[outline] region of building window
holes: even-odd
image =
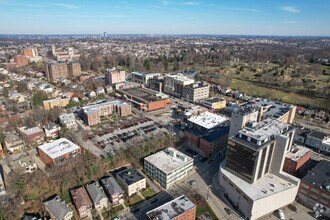
[[[316,188],[311,188],[311,191],[317,194],[319,193],[319,190],[315,189]]]
[[[309,189],[309,186],[303,183],[301,183],[301,186],[307,189]]]

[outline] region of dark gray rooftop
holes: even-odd
[[[87,184],[86,187],[87,191],[89,195],[90,196],[93,203],[99,203],[102,199],[107,198],[102,188],[99,184],[98,182],[93,182],[95,183]]]
[[[306,182],[317,187],[327,191],[330,192],[330,162],[325,160],[322,160],[301,180],[304,182]]]
[[[73,210],[67,206],[64,200],[63,200],[57,195],[56,197],[43,203],[46,208],[57,218],[55,219],[63,219],[68,213],[73,212]]]
[[[124,192],[117,182],[114,177],[110,176],[108,177],[106,177],[101,179],[101,183],[104,188],[108,193],[109,195],[113,195],[117,193],[119,194],[124,193]]]
[[[140,173],[136,170],[131,168],[122,171],[116,174],[120,177],[125,181],[127,185],[130,185],[143,179],[145,179],[145,177]]]

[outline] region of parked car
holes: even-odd
[[[225,207],[224,209],[228,215],[232,215],[232,212],[229,208]]]
[[[281,220],[285,220],[285,216],[283,210],[282,209],[278,209],[278,213]]]

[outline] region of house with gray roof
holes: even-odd
[[[103,189],[98,182],[93,182],[95,183],[88,184],[86,185],[86,189],[93,203],[93,205],[97,210],[101,210],[109,208],[109,201]]]
[[[124,202],[124,192],[117,182],[114,177],[110,176],[108,177],[106,177],[100,180],[103,187],[112,205],[115,205],[120,204]]]
[[[49,213],[52,220],[71,220],[73,217],[73,210],[67,206],[67,205],[64,200],[62,200],[57,194],[56,197],[45,202],[43,204],[47,212]]]

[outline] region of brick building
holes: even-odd
[[[28,65],[28,58],[25,56],[21,55],[17,55],[14,59],[15,63],[16,63],[17,67],[25,66]]]
[[[68,74],[69,78],[75,78],[81,74],[81,67],[80,63],[76,62],[72,62],[72,61],[68,63],[67,66],[68,70]]]
[[[43,106],[44,110],[49,110],[56,107],[62,108],[67,106],[69,104],[70,100],[71,99],[65,98],[66,99],[57,98],[55,99],[47,100],[43,101]]]
[[[196,218],[196,205],[184,195],[174,199],[169,202],[162,205],[146,213],[146,219],[149,220],[165,219],[168,220],[195,220]]]
[[[44,144],[44,145],[39,146],[37,150],[41,160],[47,165],[49,166],[50,165],[62,163],[66,160],[76,156],[81,150],[81,148],[77,145],[65,138],[61,138],[61,139],[56,140],[53,142]]]
[[[27,145],[42,144],[44,140],[45,135],[44,131],[40,128],[39,127],[35,127],[31,128],[21,127],[19,130],[20,133],[24,141]]]
[[[292,175],[297,176],[299,173],[300,168],[302,168],[304,164],[310,160],[312,153],[312,151],[306,147],[295,145],[291,150],[286,156],[285,161],[283,167],[283,171],[284,171]]]
[[[182,98],[190,102],[194,102],[205,99],[209,98],[209,94],[210,86],[205,82],[200,82],[196,83],[184,86],[182,90]]]
[[[53,81],[62,78],[74,78],[80,75],[81,73],[81,67],[79,63],[77,62],[69,62],[67,63],[62,61],[60,62],[51,62],[45,63],[45,67],[46,77],[49,81]]]

